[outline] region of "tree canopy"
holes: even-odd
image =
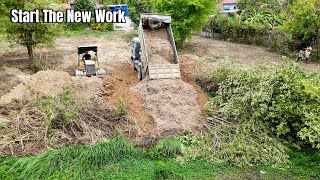
[[[53,42],[54,38],[58,33],[62,26],[58,24],[42,23],[44,22],[36,23],[10,23],[10,8],[18,8],[31,11],[35,9],[43,9],[50,8],[50,6],[53,1],[51,0],[43,1],[39,0],[19,1],[20,2],[9,0],[5,0],[3,4],[6,10],[2,14],[1,21],[5,22],[4,23],[5,31],[6,32],[8,41],[12,43],[16,43],[21,45],[27,48],[29,57],[32,60],[34,56],[34,52],[33,51],[36,46],[40,44],[51,45]]]
[[[173,0],[169,1],[165,0],[154,0],[155,9],[162,13],[170,14],[172,18],[172,23],[173,31],[175,38],[175,40],[179,43],[180,47],[184,47],[185,41],[187,38],[191,38],[192,34],[192,31],[200,31],[207,21],[209,15],[212,13],[215,2],[211,0]]]
[[[245,10],[249,8],[247,7],[251,7],[253,8],[257,11],[266,11],[274,13],[278,13],[281,11],[282,5],[281,0],[238,0],[238,6],[241,10]]]
[[[319,50],[320,42],[320,1],[316,0],[293,0],[287,7],[287,20],[285,24],[285,29],[286,27],[287,32],[292,33],[295,39],[296,46],[304,47],[317,44]]]

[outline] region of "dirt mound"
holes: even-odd
[[[112,71],[104,79],[104,84],[103,95],[105,103],[109,106],[118,107],[120,100],[123,100],[127,111],[132,117],[134,117],[141,131],[136,139],[133,139],[136,144],[148,147],[150,143],[148,139],[157,139],[181,134],[186,129],[198,131],[202,126],[201,108],[198,104],[205,104],[207,97],[203,91],[199,88],[202,93],[200,95],[194,87],[180,80],[157,80],[151,81],[147,80],[140,82],[132,68],[129,64],[122,64],[119,68]],[[204,97],[198,97],[202,95]]]
[[[133,119],[119,112],[113,108],[109,108],[103,102],[102,97],[102,80],[98,78],[94,77],[87,78],[71,77],[67,73],[55,71],[43,71],[28,77],[8,94],[1,98],[0,109],[0,155],[12,155],[16,156],[37,155],[51,148],[58,148],[78,144],[89,145],[93,145],[111,138],[118,134],[121,134],[129,138],[135,138],[138,132],[138,127]]]
[[[24,100],[31,101],[35,100],[36,97],[42,94],[56,95],[60,93],[64,88],[70,86],[75,88],[78,90],[79,96],[83,96],[84,98],[89,99],[94,97],[98,95],[101,90],[102,86],[102,82],[99,78],[95,77],[82,77],[82,78],[70,76],[68,73],[64,72],[48,70],[49,71],[41,71],[31,76],[26,76],[19,85],[14,88],[11,92],[3,96],[0,100],[0,104],[4,104],[9,103],[13,101],[20,101]]]
[[[201,124],[202,118],[201,113],[201,109],[197,102],[197,94],[192,86],[188,84],[181,80],[163,79],[164,80],[143,81],[132,88],[132,91],[141,94],[143,98],[146,108],[150,111],[150,115],[153,119],[155,123],[155,127],[151,130],[154,132],[162,133],[166,131],[175,130],[175,131],[188,129],[193,131],[200,130],[202,126]]]
[[[155,30],[145,30],[145,41],[148,54],[149,58],[149,62],[153,63],[157,63],[164,64],[174,63],[174,56],[168,36],[166,29],[162,28],[163,29]]]
[[[3,66],[1,67],[0,68],[0,97],[9,92],[11,89],[12,88],[21,82],[21,79],[25,77],[27,75],[17,68],[13,67],[9,67]]]
[[[128,114],[133,117],[139,126],[141,131],[142,136],[145,134],[150,134],[150,130],[154,128],[154,123],[152,118],[149,114],[149,110],[145,109],[141,95],[138,93],[134,93],[129,89],[140,82],[137,77],[133,69],[130,64],[125,63],[120,66],[112,71],[104,79],[103,87],[104,85],[103,94],[104,100],[107,105],[116,108],[118,108],[120,102],[123,101],[125,107],[124,107]]]

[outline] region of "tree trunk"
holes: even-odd
[[[184,39],[180,40],[180,47],[182,50],[185,46],[186,42],[186,38],[182,38]]]
[[[33,46],[31,45],[27,45],[28,54],[29,58],[29,60],[33,60],[34,58],[33,50]]]
[[[317,45],[316,48],[317,46],[317,51],[320,52],[320,28],[318,28],[318,32],[317,41],[316,40]]]

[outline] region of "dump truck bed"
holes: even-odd
[[[142,58],[141,58],[144,69],[144,72],[148,72],[149,79],[174,79],[181,78],[179,62],[175,44],[170,23],[171,23],[171,17],[167,15],[157,14],[142,14],[140,23],[139,28],[139,35],[141,46]],[[151,18],[155,17],[163,21],[161,27],[154,29],[150,28],[148,20]]]

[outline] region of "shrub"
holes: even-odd
[[[46,60],[41,59],[37,58],[35,58],[31,61],[30,66],[29,68],[34,72],[43,71],[48,69],[48,62],[47,64]]]
[[[67,87],[57,96],[46,95],[42,95],[38,98],[37,103],[37,108],[42,112],[48,129],[52,128],[53,123],[59,123],[66,124],[70,122],[76,117],[77,117],[78,113],[81,108],[81,101],[75,97],[75,92],[71,89]]]
[[[93,30],[104,31],[114,31],[114,24],[110,23],[91,23],[90,25]]]
[[[296,65],[285,65],[274,67],[270,69],[253,68],[241,69],[232,68],[232,65],[226,65],[220,67],[211,74],[218,80],[219,88],[211,102],[214,105],[223,113],[226,119],[239,124],[249,122],[253,122],[267,133],[281,138],[289,142],[304,145],[310,145],[313,147],[320,148],[320,115],[319,96],[320,78],[318,74],[307,72],[303,70]]]
[[[88,25],[85,23],[66,23],[66,29],[69,31],[75,31],[84,30]]]
[[[191,134],[184,135],[181,139],[184,147],[183,152],[187,157],[189,159],[201,159],[221,163],[230,163],[239,167],[247,167],[259,165],[282,167],[289,163],[289,156],[286,154],[287,148],[281,144],[278,140],[269,136],[260,129],[256,127],[253,123],[249,123],[237,125],[232,125],[228,123],[215,122],[215,127],[211,127],[207,135],[201,138],[195,136]]]
[[[168,157],[168,158],[172,157],[176,157],[180,155],[182,155],[181,144],[181,143],[178,138],[173,137],[172,138],[164,139],[160,140],[153,148],[150,152],[150,155],[155,158],[159,158]]]
[[[285,33],[279,28],[275,28],[271,29],[266,27],[250,24],[246,24],[237,17],[233,19],[227,16],[223,15],[218,15],[213,17],[208,21],[208,25],[203,30],[210,31],[213,35],[214,33],[216,38],[226,40],[230,40],[234,42],[249,44],[253,44],[263,46],[268,48],[273,51],[282,52],[280,53],[288,54],[295,47],[291,47],[292,41],[292,37],[290,33]]]
[[[120,98],[119,99],[117,107],[117,112],[120,114],[118,115],[123,115],[127,114],[127,107],[125,102],[123,98],[122,97]]]
[[[165,162],[160,161],[155,164],[155,179],[166,179],[173,178],[173,171],[172,171],[169,163],[165,163]]]

